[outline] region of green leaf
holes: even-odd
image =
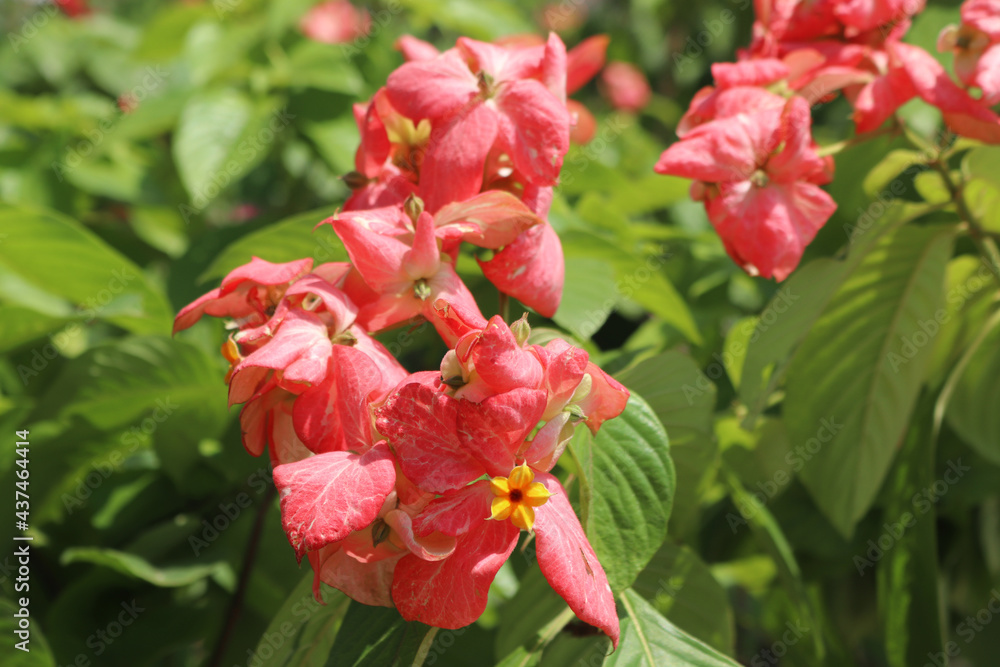
[[[1000,147],[994,146],[982,146],[970,150],[962,160],[962,171],[967,181],[979,177],[994,186],[1000,188]]]
[[[310,40],[301,40],[289,54],[287,78],[286,83],[291,86],[308,87],[355,96],[359,95],[364,85],[364,80],[345,55],[344,45],[333,45]]]
[[[169,331],[173,313],[161,292],[145,275],[139,267],[78,223],[55,212],[0,205],[0,229],[3,235],[0,241],[0,283],[9,275],[17,276],[45,295],[65,299],[62,313],[42,311],[72,319],[100,318],[137,333],[164,333]]]
[[[618,293],[615,287],[615,268],[607,262],[590,258],[580,257],[567,260],[565,268],[565,283],[561,302],[553,319],[557,324],[570,332],[580,340],[588,340],[601,328],[614,309],[618,301]]]
[[[348,257],[346,251],[334,232],[331,225],[322,225],[313,231],[317,224],[334,214],[338,207],[331,206],[299,214],[267,226],[241,238],[225,248],[199,278],[200,281],[222,277],[233,269],[250,261],[253,256],[277,263],[312,257],[317,264],[334,261],[346,261]]]
[[[739,388],[750,339],[757,327],[760,318],[754,317],[745,317],[734,323],[727,333],[724,341],[722,362],[731,382],[735,388]]]
[[[982,456],[995,464],[1000,465],[1000,412],[997,408],[997,399],[1000,395],[1000,326],[994,325],[984,336],[976,341],[978,349],[974,350],[956,384],[945,414],[948,424],[966,442]]]
[[[654,607],[631,588],[621,595],[620,600],[628,616],[622,623],[622,633],[619,647],[604,663],[605,667],[659,667],[668,665],[679,667],[737,667],[737,663],[709,646],[688,635],[662,616]]]
[[[348,609],[326,664],[331,667],[419,667],[423,664],[438,629],[415,622],[404,621],[396,609],[363,605],[352,601]]]
[[[771,394],[782,378],[793,355],[843,281],[866,255],[869,249],[883,236],[907,222],[927,212],[927,206],[895,204],[879,216],[867,213],[854,224],[845,226],[845,232],[851,240],[846,259],[839,260],[821,258],[801,267],[784,283],[761,313],[756,328],[750,336],[746,357],[741,374],[739,393],[741,402],[751,410],[747,425],[766,408]]]
[[[628,588],[665,540],[675,487],[675,473],[666,432],[646,402],[633,392],[625,410],[619,417],[605,422],[595,438],[585,433],[573,443],[586,490],[581,505],[587,535],[608,577],[612,590],[617,592]]]
[[[575,310],[589,314],[584,323],[589,324],[585,339],[598,329],[590,322],[596,322],[598,327],[621,300],[634,301],[675,328],[693,343],[701,344],[702,338],[687,303],[663,273],[664,260],[660,257],[628,252],[622,249],[632,243],[621,240],[610,240],[597,235],[578,231],[561,234],[568,271],[573,264],[586,258],[602,262],[614,268],[614,282],[601,284],[596,296],[589,296],[581,290]],[[574,285],[567,279],[567,289],[574,290]],[[607,276],[606,269],[602,269],[602,275]]]
[[[14,633],[19,630],[19,619],[13,615],[21,609],[6,598],[0,598],[0,650],[3,654],[5,667],[55,667],[56,662],[40,626],[41,615],[28,609],[30,615],[29,640],[24,646],[27,651],[15,647],[24,640]]]
[[[919,166],[926,163],[926,156],[921,151],[902,149],[897,149],[889,152],[866,176],[863,182],[863,187],[866,194],[871,197],[875,197],[880,192],[887,191],[893,195],[898,196],[904,192],[904,181],[896,177],[904,173],[909,174],[915,172]]]
[[[158,408],[164,416],[157,421],[163,424],[180,413],[198,438],[213,437],[226,420],[227,412],[225,396],[217,362],[192,345],[166,337],[137,337],[96,348],[75,359],[67,370],[67,380],[81,376],[89,379],[74,386],[66,387],[69,394],[60,416],[79,415],[99,429],[108,429],[142,420],[150,412]]]
[[[322,587],[325,605],[317,601],[313,594],[314,574],[310,571],[293,590],[271,621],[253,653],[257,656],[270,655],[266,662],[271,667],[323,667],[326,663],[344,615],[350,603],[350,599],[339,591],[330,587]]]
[[[64,565],[75,563],[90,563],[108,568],[129,576],[142,580],[159,587],[172,588],[186,586],[209,577],[230,581],[234,578],[230,565],[224,561],[205,564],[197,564],[163,567],[157,567],[137,555],[107,548],[87,547],[74,547],[64,551],[59,562]]]
[[[865,556],[856,555],[853,562],[862,576],[867,570],[876,569],[879,605],[883,623],[887,656],[890,667],[903,667],[923,663],[927,657],[943,652],[944,637],[938,588],[940,576],[937,561],[938,542],[936,532],[935,505],[927,501],[919,504],[913,500],[925,489],[931,488],[935,484],[933,423],[934,395],[925,392],[913,424],[907,434],[888,486],[889,498],[883,516],[883,531],[876,540],[881,545],[884,534],[892,543],[877,566]]]
[[[708,566],[689,547],[676,545],[668,541],[654,557],[648,566],[641,572],[632,588],[653,604],[656,609],[679,628],[723,653],[729,655],[733,653],[734,621],[726,590],[716,580]]]
[[[280,111],[280,101],[275,99],[253,100],[243,93],[232,89],[217,89],[201,93],[188,100],[181,114],[172,146],[173,154],[182,182],[190,197],[195,211],[200,211],[227,187],[238,181],[264,159],[273,146],[276,138],[289,121],[289,117]]]
[[[717,466],[715,459],[716,448],[712,434],[712,418],[716,401],[716,387],[701,371],[689,356],[677,351],[670,351],[650,358],[642,358],[635,364],[616,374],[616,379],[645,399],[664,427],[670,441],[670,455],[676,469],[677,487],[675,491],[670,521],[672,530],[683,532],[694,525],[704,493],[715,474]]]
[[[799,475],[823,512],[843,535],[849,536],[874,499],[905,429],[927,368],[932,348],[926,328],[943,304],[945,271],[952,247],[953,230],[908,225],[882,237],[837,291],[810,330],[789,369],[784,413],[791,442],[804,443],[812,455]]]

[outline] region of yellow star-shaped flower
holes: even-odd
[[[534,508],[545,504],[551,495],[542,483],[534,482],[534,474],[525,463],[514,468],[507,478],[497,476],[490,481],[491,489],[496,496],[491,503],[491,519],[503,521],[509,518],[514,525],[521,529],[531,530],[535,520]]]

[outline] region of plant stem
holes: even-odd
[[[821,157],[825,157],[830,155],[834,155],[845,149],[881,136],[898,134],[902,132],[902,128],[897,122],[882,128],[858,135],[848,139],[825,146],[819,147],[816,153]]]
[[[226,622],[212,653],[207,667],[219,667],[233,633],[242,607],[250,574],[255,562],[264,525],[264,519],[276,496],[276,488],[272,485],[268,489],[261,505],[258,510],[248,543],[244,560],[236,588],[226,613]]]
[[[953,182],[948,166],[939,159],[930,163],[940,174],[945,185],[948,190],[960,219],[967,226],[969,234],[998,284],[1000,286],[1000,251],[991,236],[985,233],[966,203],[963,192],[962,184]]]
[[[499,292],[499,308],[500,314],[505,323],[510,324],[510,300],[508,295],[503,292]]]

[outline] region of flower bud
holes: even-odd
[[[422,199],[413,194],[410,194],[404,203],[404,210],[415,226],[422,212],[424,211],[424,203]]]

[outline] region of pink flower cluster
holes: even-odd
[[[913,16],[923,9],[924,0],[757,0],[753,44],[739,54],[739,62],[712,65],[715,85],[699,90],[678,127],[679,142],[666,149],[656,167],[657,172],[695,179],[691,198],[702,201],[731,258],[750,274],[783,280],[796,268],[807,245],[837,208],[832,198],[819,187],[833,179],[833,161],[820,155],[811,137],[810,105],[841,91],[854,107],[854,120],[858,133],[874,131],[910,99],[918,97],[940,109],[946,123],[956,133],[986,142],[1000,143],[1000,119],[991,107],[1000,101],[1000,3],[995,0],[968,0],[962,7],[963,26],[944,29],[938,47],[954,50],[957,74],[967,88],[958,85],[929,53],[902,41]]]
[[[454,268],[460,251],[467,244],[495,252],[479,265],[499,290],[550,316],[562,295],[563,265],[559,240],[544,218],[569,140],[570,115],[566,107],[567,56],[562,42],[554,35],[541,45],[495,45],[464,39],[443,54],[411,38],[401,44],[408,58],[370,102],[354,109],[361,135],[352,195],[344,211],[329,220],[352,260],[314,266],[310,259],[276,265],[257,258],[231,272],[218,287],[180,311],[174,331],[188,328],[205,314],[230,319],[235,330],[222,348],[232,367],[227,377],[230,404],[243,403],[240,418],[245,448],[256,456],[268,449],[280,498],[283,526],[299,559],[306,555],[315,572],[315,590],[324,581],[363,603],[397,607],[404,618],[451,629],[467,625],[483,614],[491,581],[517,545],[522,530],[533,531],[539,568],[580,619],[605,631],[616,644],[620,628],[607,578],[559,481],[551,472],[580,422],[593,431],[625,409],[629,392],[590,361],[586,352],[556,338],[544,346],[528,344],[530,330],[524,317],[510,327],[498,315],[487,321]],[[430,321],[450,349],[437,370],[409,374],[372,333],[423,320]]]

